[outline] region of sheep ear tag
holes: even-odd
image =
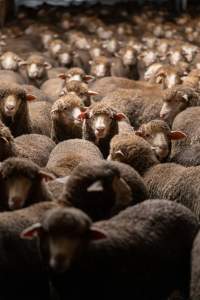
[[[96,181],[93,183],[87,188],[87,192],[102,192],[104,189],[103,185],[101,181],[102,180],[97,180],[99,181]]]
[[[42,225],[40,223],[36,223],[22,231],[20,235],[20,238],[25,239],[30,239],[30,240],[40,235],[40,234],[42,230]]]
[[[29,94],[26,95],[26,100],[28,101],[32,101],[36,99],[37,98],[33,95]]]
[[[91,228],[90,229],[90,240],[97,240],[106,239],[107,237],[106,233],[103,231],[97,228],[93,227]]]
[[[178,140],[187,138],[187,136],[184,132],[180,131],[171,131],[169,135],[170,139],[173,140]]]

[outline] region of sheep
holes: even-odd
[[[5,51],[0,57],[0,64],[2,68],[3,69],[5,70],[18,71],[18,70],[20,63],[21,62],[24,60],[13,52],[9,51]]]
[[[167,121],[167,123],[171,125],[176,115],[188,107],[195,106],[200,106],[199,96],[199,92],[193,88],[190,87],[186,85],[179,85],[168,90],[166,93],[163,97],[163,104],[160,113],[160,117],[166,121]]]
[[[149,198],[155,199],[159,197],[173,201],[179,202],[190,209],[200,220],[200,198],[199,200],[200,189],[199,185],[200,177],[199,167],[187,167],[173,163],[164,163],[160,164],[154,152],[149,144],[142,138],[133,134],[123,134],[114,136],[111,142],[109,159],[120,161],[130,165],[142,175],[149,192]]]
[[[69,93],[66,95],[61,97],[57,100],[55,102],[52,107],[51,112],[52,125],[51,130],[51,138],[57,143],[71,138],[81,138],[82,136],[82,126],[80,121],[78,117],[83,110],[84,112],[84,104],[82,100],[74,93]]]
[[[107,297],[132,297],[136,299],[166,299],[174,289],[180,290],[184,296],[188,296],[189,275],[190,269],[190,253],[194,237],[198,229],[198,222],[194,215],[186,208],[179,204],[170,202],[166,200],[148,200],[127,209],[110,219],[93,223],[89,217],[81,210],[74,208],[57,208],[47,211],[41,222],[36,223],[22,231],[21,238],[28,239],[36,237],[39,241],[41,255],[45,266],[47,265],[52,272],[52,281],[62,299],[73,297],[78,300],[85,297],[93,300],[94,290],[98,290],[97,299],[103,299]],[[101,276],[101,289],[98,289],[99,285],[98,276]]]
[[[36,54],[31,54],[27,59],[27,60],[20,63],[21,67],[23,66],[25,66],[25,70],[22,70],[22,67],[21,70],[21,74],[27,79],[29,83],[38,86],[36,87],[40,87],[43,82],[48,79],[47,75],[47,71],[46,70],[51,68],[53,66],[48,62],[47,62],[44,56],[40,54],[34,53]]]
[[[82,68],[74,67],[72,68],[71,68],[65,73],[61,73],[59,76],[61,79],[69,81],[73,80],[82,81],[86,83],[87,83],[91,80],[95,78],[91,75],[87,75],[85,72]]]
[[[26,83],[25,79],[20,76],[21,75],[13,71],[9,70],[0,70],[0,82],[5,81],[3,82],[21,84],[19,85],[24,84]]]
[[[145,124],[142,124],[139,129],[134,133],[144,138],[151,145],[153,150],[154,150],[159,161],[164,162],[168,160],[170,156],[171,152],[171,141],[184,139],[188,136],[183,132],[179,130],[177,130],[171,131],[170,128],[167,123],[161,120],[153,120]]]
[[[112,108],[112,106],[100,102],[92,105],[84,112],[80,113],[80,119],[83,120],[82,133],[83,131],[83,139],[91,141],[97,145],[103,154],[105,158],[108,156],[109,150],[110,141],[113,136],[119,132],[119,121],[128,119],[123,113],[122,113]]]
[[[61,177],[69,175],[74,168],[82,162],[89,162],[94,160],[102,159],[102,155],[99,149],[91,142],[79,139],[71,139],[66,141],[60,142],[52,151],[49,157],[48,164],[47,162],[46,168],[49,172],[53,173],[56,177]]]
[[[35,99],[35,101],[44,101],[51,102],[51,98],[43,92],[40,89],[33,85],[24,84],[20,86],[25,90],[26,93],[34,95]]]
[[[67,68],[63,67],[54,67],[52,68],[48,70],[47,69],[48,78],[50,79],[54,78],[58,78],[60,74],[66,73],[68,70]]]
[[[199,247],[200,241],[199,243],[200,236],[200,232],[198,232],[194,240],[193,245],[191,257],[191,272],[190,291],[190,299],[193,300],[198,300],[200,297],[200,285],[199,280],[200,276],[199,264]]]
[[[34,203],[44,201],[48,201],[52,200],[52,196],[47,189],[42,179],[51,180],[55,178],[53,175],[46,172],[42,170],[39,166],[27,159],[13,157],[7,159],[1,163],[0,168],[0,184],[1,188],[0,191],[1,197],[0,195],[1,202],[0,206],[2,211],[7,210],[13,210],[28,206]]]
[[[55,146],[55,143],[51,139],[46,136],[35,134],[20,135],[14,139],[8,127],[6,127],[0,120],[0,162],[10,157],[17,157],[26,158],[31,160],[35,163],[41,167],[45,167],[47,162],[50,154],[52,150]]]
[[[14,137],[18,136],[22,134],[31,133],[31,124],[30,117],[28,111],[27,101],[31,101],[36,98],[32,95],[26,93],[24,89],[22,89],[18,84],[10,83],[0,82],[0,118],[5,125],[9,127]]]
[[[65,86],[65,81],[60,78],[52,78],[47,80],[41,85],[41,87],[40,88],[43,93],[46,94],[52,103],[56,101],[59,97],[62,91]]]
[[[108,58],[104,56],[100,56],[95,58],[93,59],[95,60],[91,61],[91,68],[90,73],[97,78],[102,78],[110,75],[110,62]]]
[[[60,198],[64,201],[70,202],[73,206],[83,210],[95,221],[109,218],[113,215],[118,213],[121,210],[128,206],[136,204],[148,198],[148,193],[142,179],[134,169],[125,164],[117,162],[111,162],[100,160],[99,161],[86,163],[85,162],[81,163],[75,168],[67,179],[64,185],[64,191]],[[52,182],[48,183],[50,187]]]
[[[39,251],[38,252],[37,244],[33,241],[20,240],[20,234],[26,227],[31,225],[36,222],[40,222],[42,216],[47,210],[52,208],[57,205],[56,201],[48,201],[46,202],[38,203],[26,208],[10,212],[2,212],[0,215],[0,239],[1,249],[0,270],[1,288],[0,295],[1,299],[5,299],[10,300],[15,298],[35,300],[50,299],[49,282],[47,272],[42,264]],[[34,283],[34,289],[33,286],[33,281]]]
[[[178,114],[174,120],[172,127],[173,130],[180,129],[186,133],[187,137],[184,141],[180,141],[172,143],[171,161],[178,163],[180,163],[187,166],[192,165],[198,165],[199,161],[193,157],[194,153],[196,152],[195,149],[198,150],[200,143],[199,121],[200,107],[196,106],[198,107],[190,107]],[[184,153],[187,152],[186,159],[184,159]],[[191,158],[189,154],[191,148]],[[197,158],[196,154],[195,157]]]
[[[154,119],[159,118],[159,114],[162,106],[162,102],[161,98],[163,94],[162,90],[156,86],[148,86],[147,84],[146,88],[144,85],[143,89],[118,89],[115,91],[107,94],[101,101],[101,102],[114,108],[115,110],[120,111],[126,115],[130,121],[131,125],[136,129],[141,125]]]
[[[88,88],[88,85],[83,82],[76,80],[71,80],[67,82],[66,83],[64,89],[62,90],[60,95],[65,94],[70,92],[74,92],[75,93],[81,98],[83,102],[86,106],[90,106],[91,105],[91,101],[90,97],[94,95],[97,95],[97,93],[93,91]]]

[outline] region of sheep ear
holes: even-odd
[[[120,205],[121,203],[122,198],[123,200],[123,204],[126,205],[130,204],[132,200],[132,194],[130,186],[129,186],[123,178],[119,178],[116,176],[113,181],[113,184],[112,184],[114,192],[115,192],[116,196],[116,204],[120,203],[118,204]]]
[[[101,192],[105,189],[104,188],[101,180],[97,180],[99,181],[96,181],[93,183],[87,188],[87,192]]]
[[[62,73],[63,74],[59,74],[58,77],[64,80],[68,78],[68,76],[66,74]]]
[[[44,67],[48,70],[52,68],[52,65],[50,63],[46,62],[44,62]]]
[[[125,154],[120,150],[119,150],[115,152],[115,155],[121,158],[124,158],[125,156]]]
[[[42,230],[42,225],[40,223],[36,223],[22,231],[20,235],[20,238],[25,239],[30,239],[30,240],[34,238],[39,236],[41,234]]]
[[[84,111],[80,113],[77,118],[82,121],[85,119],[88,119],[88,115],[87,111]]]
[[[188,96],[189,95],[185,94],[181,97],[185,100],[186,100],[187,103],[189,100]]]
[[[7,138],[4,136],[0,136],[0,140],[1,140],[8,144],[9,142],[8,138]]]
[[[172,140],[178,140],[187,138],[187,136],[184,132],[180,131],[171,131],[169,135],[169,138]]]
[[[107,237],[106,233],[103,231],[97,228],[93,227],[91,228],[90,229],[90,233],[89,231],[90,235],[90,240],[97,240],[106,239]]]
[[[56,179],[56,177],[54,175],[43,170],[40,170],[39,173],[42,179],[44,179],[46,182]]]
[[[88,90],[87,93],[87,95],[92,96],[99,95],[99,93],[91,90]]]
[[[125,114],[121,113],[116,113],[114,116],[114,118],[115,120],[120,121],[124,119],[126,119],[126,118]]]
[[[60,183],[67,184],[68,180],[69,180],[70,176],[66,176],[64,177],[60,177],[55,179],[55,181]]]
[[[83,78],[84,81],[87,82],[91,80],[94,80],[96,78],[94,76],[90,75],[84,75]]]
[[[28,101],[32,101],[36,99],[36,97],[34,95],[30,94],[26,94],[26,100]]]

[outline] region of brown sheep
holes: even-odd
[[[0,170],[0,196],[1,202],[0,206],[2,211],[7,210],[13,210],[28,206],[34,203],[44,201],[48,201],[52,200],[52,196],[47,189],[43,179],[48,180],[54,179],[53,175],[43,171],[34,163],[26,159],[18,158],[9,158],[0,164]]]
[[[51,172],[57,177],[61,177],[69,175],[75,167],[79,165],[82,162],[88,162],[97,160],[102,159],[102,155],[100,151],[93,143],[80,139],[72,139],[65,141],[61,142],[55,147],[51,153],[47,164],[46,169]]]
[[[62,200],[72,203],[73,206],[82,209],[95,221],[108,218],[130,205],[134,205],[148,198],[148,193],[142,179],[134,169],[127,165],[117,162],[110,162],[102,160],[94,162],[92,161],[88,163],[84,162],[78,165],[72,172],[66,181],[63,195],[61,197]],[[48,184],[51,185],[52,181]]]
[[[200,190],[200,172],[199,167],[190,167],[186,168],[183,166],[173,163],[167,163],[159,164],[154,152],[149,145],[144,139],[133,134],[131,135],[125,134],[123,135],[117,135],[111,140],[110,158],[113,160],[117,160],[128,164],[135,168],[143,177],[149,191],[150,198],[155,199],[159,197],[173,201],[179,202],[187,207],[200,219],[200,202],[199,198]]]
[[[112,108],[112,106],[106,104],[101,102],[95,103],[91,106],[84,112],[80,114],[80,119],[84,120],[82,129],[83,131],[83,139],[91,141],[97,145],[103,154],[105,158],[108,156],[109,150],[110,141],[114,135],[116,135],[119,131],[119,121],[128,119],[124,114]]]
[[[166,121],[171,125],[176,115],[188,107],[195,106],[200,106],[199,93],[198,91],[193,88],[184,85],[180,85],[168,90],[164,96],[163,99],[163,103],[164,101],[162,108],[160,112],[160,117],[164,119]]]
[[[152,147],[152,148],[155,152],[157,157],[161,162],[166,161],[170,157],[171,151],[171,141],[176,140],[184,139],[188,136],[186,134],[179,130],[171,131],[169,125],[165,122],[161,120],[153,120],[145,124],[142,124],[139,129],[134,133],[144,138]]]
[[[22,134],[31,133],[32,129],[31,126],[31,122],[28,110],[27,100],[28,101],[36,100],[34,96],[25,92],[25,90],[18,85],[13,83],[6,83],[0,82],[0,118],[5,125],[9,127],[14,137],[18,136]]]
[[[91,219],[82,211],[74,208],[56,208],[46,213],[40,223],[35,223],[21,232],[21,237],[29,239],[37,237],[44,265],[49,267],[54,274],[52,278],[61,299],[70,298],[81,299],[83,296],[93,300],[94,290],[98,290],[97,299],[102,299],[115,297],[128,298],[130,294],[136,299],[165,299],[176,289],[180,290],[186,298],[189,293],[188,289],[190,268],[190,254],[194,237],[198,230],[198,221],[189,210],[181,205],[164,200],[148,200],[127,209],[108,220],[92,223]],[[96,279],[102,273],[100,290],[99,283]],[[88,284],[88,280],[93,288]],[[66,281],[68,285],[66,290]]]
[[[49,138],[45,136],[36,134],[32,134],[20,135],[14,139],[8,127],[7,127],[0,121],[0,162],[10,157],[17,157],[26,158],[31,160],[35,163],[42,167],[46,166],[47,161],[50,154],[52,150],[55,146],[55,143]]]
[[[74,93],[71,93],[71,92],[66,95],[59,98],[53,105],[51,111],[52,126],[51,131],[51,137],[56,143],[72,138],[81,138],[82,136],[82,126],[81,122],[78,117],[81,113],[81,112],[85,110],[83,101]]]

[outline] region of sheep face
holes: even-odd
[[[25,177],[26,176],[20,176],[14,177],[16,176],[12,176],[5,179],[5,183],[6,191],[8,199],[8,205],[9,209],[14,210],[19,209],[23,207],[30,191],[32,184],[32,183],[30,179]]]
[[[65,51],[58,53],[58,61],[61,66],[67,66],[71,64],[72,60],[72,58],[69,52]]]
[[[179,131],[170,131],[168,124],[160,120],[153,120],[146,124],[143,124],[135,134],[140,136],[144,138],[152,147],[151,147],[154,151],[157,157],[160,161],[164,161],[170,155],[171,147],[171,140],[177,140],[186,138],[186,136],[183,132]]]
[[[14,53],[12,52],[5,52],[1,57],[0,59],[2,68],[6,70],[10,70],[17,71],[19,64],[20,61],[22,61],[22,59]]]
[[[176,49],[172,50],[168,53],[169,57],[169,60],[170,64],[175,66],[176,65],[181,61],[183,60],[183,56],[182,55],[181,50],[174,50]]]
[[[76,96],[77,97],[74,93],[69,93],[68,96],[64,96],[57,100],[52,107],[51,114],[52,121],[53,120],[58,122],[61,124],[68,126],[80,126],[81,122],[79,116],[84,110],[84,106],[82,105],[82,101],[77,98],[79,100],[75,101]],[[69,95],[73,96],[71,102],[69,101]]]
[[[132,65],[136,63],[136,58],[134,52],[134,50],[132,49],[127,49],[122,56],[122,60],[124,65],[127,66],[128,66]]]
[[[104,233],[99,230],[91,228],[91,221],[87,215],[81,211],[73,208],[63,209],[58,208],[51,210],[45,215],[42,223],[37,223],[24,230],[21,234],[21,238],[31,239],[35,237],[38,237],[40,241],[40,249],[43,257],[47,262],[49,266],[53,271],[58,272],[63,272],[68,270],[76,259],[80,256],[81,253],[85,248],[91,239],[101,239],[106,237]]]
[[[20,95],[16,95],[12,94],[5,97],[2,102],[4,112],[4,116],[5,115],[9,117],[14,117],[19,109],[20,105],[21,105],[22,99],[21,100]]]
[[[187,91],[182,90],[178,91],[174,91],[174,93],[172,89],[172,92],[170,91],[163,100],[163,102],[164,102],[160,112],[160,117],[166,121],[171,125],[176,115],[183,110],[188,106],[189,98],[190,95],[187,94]]]
[[[187,61],[187,62],[191,63],[195,55],[198,51],[198,47],[197,47],[193,45],[183,45],[182,48],[183,54]]]
[[[49,45],[49,51],[52,56],[53,57],[55,58],[61,50],[63,48],[63,44],[65,44],[61,41],[63,40],[56,39],[56,40],[51,41]]]
[[[50,65],[47,63],[40,64],[36,63],[33,62],[33,63],[28,64],[27,67],[27,73],[29,77],[29,78],[33,79],[42,78],[44,75],[46,71],[46,69],[50,68]]]
[[[107,59],[105,57],[105,59],[101,57],[98,57],[97,59],[92,62],[91,63],[91,74],[96,77],[99,78],[101,78],[107,76],[109,71],[109,63]]]

